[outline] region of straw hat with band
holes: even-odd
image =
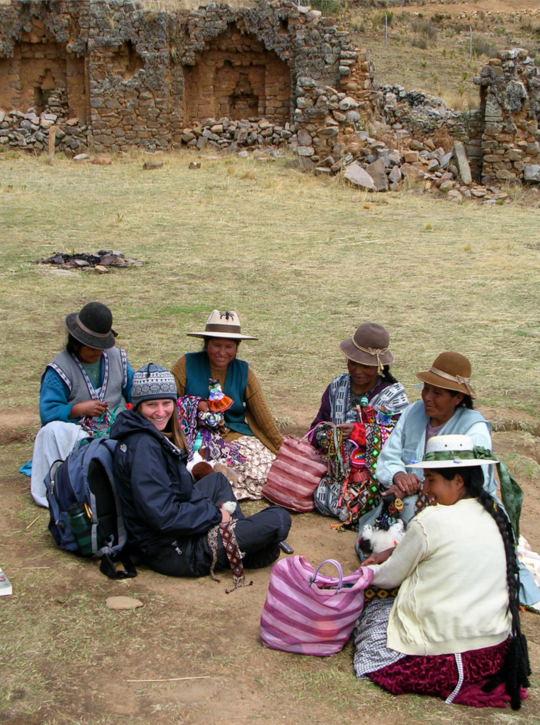
[[[222,338],[236,340],[257,340],[258,338],[242,334],[240,322],[238,317],[235,311],[220,311],[215,308],[211,313],[206,323],[205,332],[185,333],[189,336],[201,338]]]
[[[417,373],[416,376],[422,381],[436,387],[459,392],[469,395],[472,399],[477,398],[470,385],[471,371],[471,365],[468,359],[464,356],[458,353],[452,352],[444,352],[437,357],[429,371]]]
[[[375,323],[364,323],[358,327],[352,337],[340,343],[340,349],[348,359],[366,366],[377,366],[378,372],[382,374],[384,366],[391,364],[394,360],[392,353],[389,350],[389,345],[390,339],[389,334],[384,327]]]
[[[475,447],[470,436],[464,435],[446,435],[433,437],[428,440],[425,454],[422,461],[413,461],[405,466],[409,468],[435,469],[450,468],[460,468],[500,463],[497,459],[493,458],[492,452],[482,447]]]
[[[93,349],[104,350],[114,347],[116,334],[112,329],[113,316],[109,308],[104,304],[97,302],[92,302],[87,304],[81,309],[79,313],[71,313],[66,316],[65,323],[70,335],[82,344]]]

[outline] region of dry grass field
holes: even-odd
[[[540,194],[510,188],[511,203],[499,206],[467,201],[457,206],[414,187],[397,194],[365,195],[340,181],[300,175],[293,159],[263,160],[201,156],[202,169],[189,171],[190,153],[165,156],[163,169],[142,171],[143,154],[115,158],[112,166],[79,165],[59,157],[51,167],[45,160],[0,152],[0,329],[2,342],[0,424],[0,564],[13,583],[14,596],[0,598],[0,723],[23,725],[196,725],[222,720],[238,725],[256,723],[405,725],[416,722],[491,725],[533,725],[540,721],[540,617],[523,613],[534,673],[529,697],[520,712],[474,710],[414,696],[395,698],[353,676],[351,643],[336,657],[323,659],[294,656],[263,649],[257,637],[269,571],[253,572],[254,586],[226,596],[230,573],[218,584],[206,579],[173,581],[141,567],[137,579],[114,583],[102,577],[96,565],[57,551],[47,530],[48,513],[33,506],[19,466],[31,457],[41,372],[65,342],[64,316],[96,298],[113,308],[119,347],[125,347],[134,368],[151,360],[170,367],[180,354],[197,349],[200,342],[184,335],[202,327],[211,308],[236,309],[246,330],[260,340],[241,344],[240,352],[258,374],[275,416],[285,431],[306,432],[326,384],[346,366],[337,344],[362,321],[375,320],[389,328],[396,362],[393,371],[414,401],[419,395],[415,371],[426,369],[441,350],[454,349],[470,357],[480,410],[494,423],[494,444],[526,491],[522,530],[537,552],[540,548],[540,378]],[[317,5],[351,30],[376,66],[376,81],[429,91],[464,111],[478,102],[472,79],[492,49],[520,45],[535,51],[540,39],[540,0],[485,0],[390,8],[389,47],[384,47],[384,9],[324,0]],[[348,572],[357,568],[353,532],[332,532],[327,518],[295,514],[289,542],[313,563],[334,556]],[[32,262],[53,252],[94,251],[111,248],[142,261],[144,266],[107,272],[57,270]],[[104,599],[115,593],[141,598],[145,607],[129,612],[107,610]],[[198,6],[197,0],[140,0],[147,11]],[[468,58],[469,26],[473,27],[476,57]]]
[[[458,110],[467,110],[478,106],[478,87],[472,82],[482,65],[499,50],[515,47],[525,47],[535,59],[540,47],[540,2],[536,0],[499,2],[495,0],[481,0],[477,2],[443,3],[421,2],[403,7],[373,8],[351,5],[336,11],[359,45],[368,49],[368,58],[374,63],[376,80],[382,84],[393,83],[428,92],[440,97],[448,105]],[[384,32],[385,13],[388,19],[388,45],[385,47]],[[470,54],[470,33],[472,29],[472,58]]]
[[[539,549],[539,355],[540,210],[534,196],[515,192],[515,202],[500,207],[469,202],[458,206],[415,191],[367,197],[342,182],[299,175],[292,159],[266,160],[203,157],[200,171],[188,171],[189,154],[168,156],[162,169],[143,172],[141,155],[115,159],[111,167],[79,165],[60,157],[51,167],[44,160],[0,153],[0,315],[2,336],[0,433],[5,444],[0,449],[0,563],[14,584],[14,596],[0,600],[0,721],[19,725],[203,723],[225,718],[232,723],[400,723],[423,722],[532,724],[539,721],[538,675],[521,713],[472,711],[417,697],[394,698],[353,677],[350,645],[334,659],[303,658],[261,649],[257,626],[267,587],[268,571],[254,572],[254,586],[226,596],[224,586],[208,580],[172,581],[142,568],[137,579],[118,584],[105,579],[91,562],[80,561],[55,549],[46,528],[47,513],[32,506],[26,480],[16,471],[31,455],[40,377],[44,365],[64,344],[63,316],[95,298],[112,307],[119,341],[135,367],[151,360],[170,366],[181,353],[198,348],[185,332],[200,329],[212,307],[236,309],[246,330],[260,338],[240,348],[260,378],[276,417],[297,431],[305,430],[330,379],[345,367],[337,344],[365,319],[379,321],[391,331],[396,373],[414,400],[418,395],[414,371],[425,369],[442,349],[456,349],[472,358],[474,382],[482,408],[497,425],[494,448],[505,456],[526,491],[524,534]],[[335,533],[327,520],[313,514],[295,516],[290,540],[296,551],[315,563],[332,555],[350,572],[357,566],[353,532]],[[121,251],[144,262],[144,266],[107,273],[58,271],[32,262],[51,253],[105,249]],[[142,599],[144,608],[117,614],[105,608],[105,597],[122,592]],[[540,669],[540,621],[528,612],[523,617],[536,672]],[[131,683],[130,679],[206,678],[179,682]]]

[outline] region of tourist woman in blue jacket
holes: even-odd
[[[194,484],[185,464],[187,458],[176,414],[176,384],[173,375],[162,367],[151,363],[136,372],[133,379],[132,396],[133,409],[121,413],[111,428],[110,438],[118,440],[114,458],[114,469],[129,541],[150,568],[169,576],[204,576],[210,572],[213,558],[211,541],[217,541],[217,569],[230,565],[223,545],[221,525],[232,520],[238,547],[245,555],[243,563],[246,568],[259,568],[273,563],[279,556],[279,543],[286,539],[291,524],[290,513],[274,505],[248,518],[244,517],[236,501],[229,482],[222,473],[212,473]]]

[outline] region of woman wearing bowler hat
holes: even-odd
[[[105,434],[110,424],[109,412],[130,400],[133,371],[127,360],[125,351],[115,347],[116,334],[112,329],[112,313],[108,307],[98,302],[89,302],[77,313],[68,314],[65,321],[68,333],[67,347],[48,364],[42,376],[40,392],[40,415],[42,427],[36,438],[32,461],[31,492],[36,504],[48,507],[44,479],[55,460],[65,460],[80,439],[91,437],[93,433]]]
[[[399,515],[407,524],[416,513],[418,496],[424,479],[422,467],[414,468],[414,463],[422,460],[429,440],[435,436],[466,435],[472,439],[474,445],[492,450],[491,425],[479,411],[473,409],[473,400],[477,397],[471,386],[471,363],[465,356],[454,352],[443,352],[435,360],[429,370],[417,373],[417,377],[423,382],[422,399],[409,406],[403,413],[392,434],[383,447],[377,463],[377,478],[382,489],[386,489],[383,495],[395,494],[403,500],[404,508]],[[520,602],[540,609],[540,592],[528,571],[520,565]],[[492,467],[485,465],[483,469],[485,490],[491,495],[495,494],[497,486]],[[380,512],[380,506],[359,520],[359,539],[365,524],[371,524]]]
[[[364,401],[377,409],[384,407],[390,415],[397,415],[408,406],[408,401],[404,388],[390,373],[390,364],[395,360],[389,349],[390,336],[385,328],[375,323],[364,323],[357,328],[353,336],[340,343],[340,349],[347,359],[347,373],[342,373],[333,380],[323,394],[319,411],[311,425],[311,429],[323,422],[330,422],[342,429],[343,437],[349,438],[354,423],[359,421],[358,408]]]
[[[389,349],[390,336],[385,328],[375,323],[364,323],[357,328],[353,336],[340,343],[340,349],[347,359],[347,373],[340,374],[332,381],[323,394],[319,411],[311,426],[312,431],[321,423],[331,424],[340,429],[347,450],[351,455],[358,446],[354,440],[354,425],[363,421],[360,409],[369,405],[395,421],[403,409],[407,407],[408,401],[404,388],[390,373],[390,365],[394,359]],[[322,514],[336,517],[348,524],[354,524],[359,514],[355,508],[352,512],[346,500],[356,503],[359,490],[369,484],[368,468],[363,467],[361,471],[355,471],[348,480],[347,494],[343,495],[343,482],[323,476],[314,496],[315,507]],[[310,439],[313,445],[318,445],[314,431]]]

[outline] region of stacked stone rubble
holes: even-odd
[[[523,48],[500,52],[484,66],[475,81],[480,86],[481,104],[476,141],[480,140],[481,152],[481,177],[484,184],[500,182],[540,181],[540,132],[538,123],[540,115],[540,71]]]

